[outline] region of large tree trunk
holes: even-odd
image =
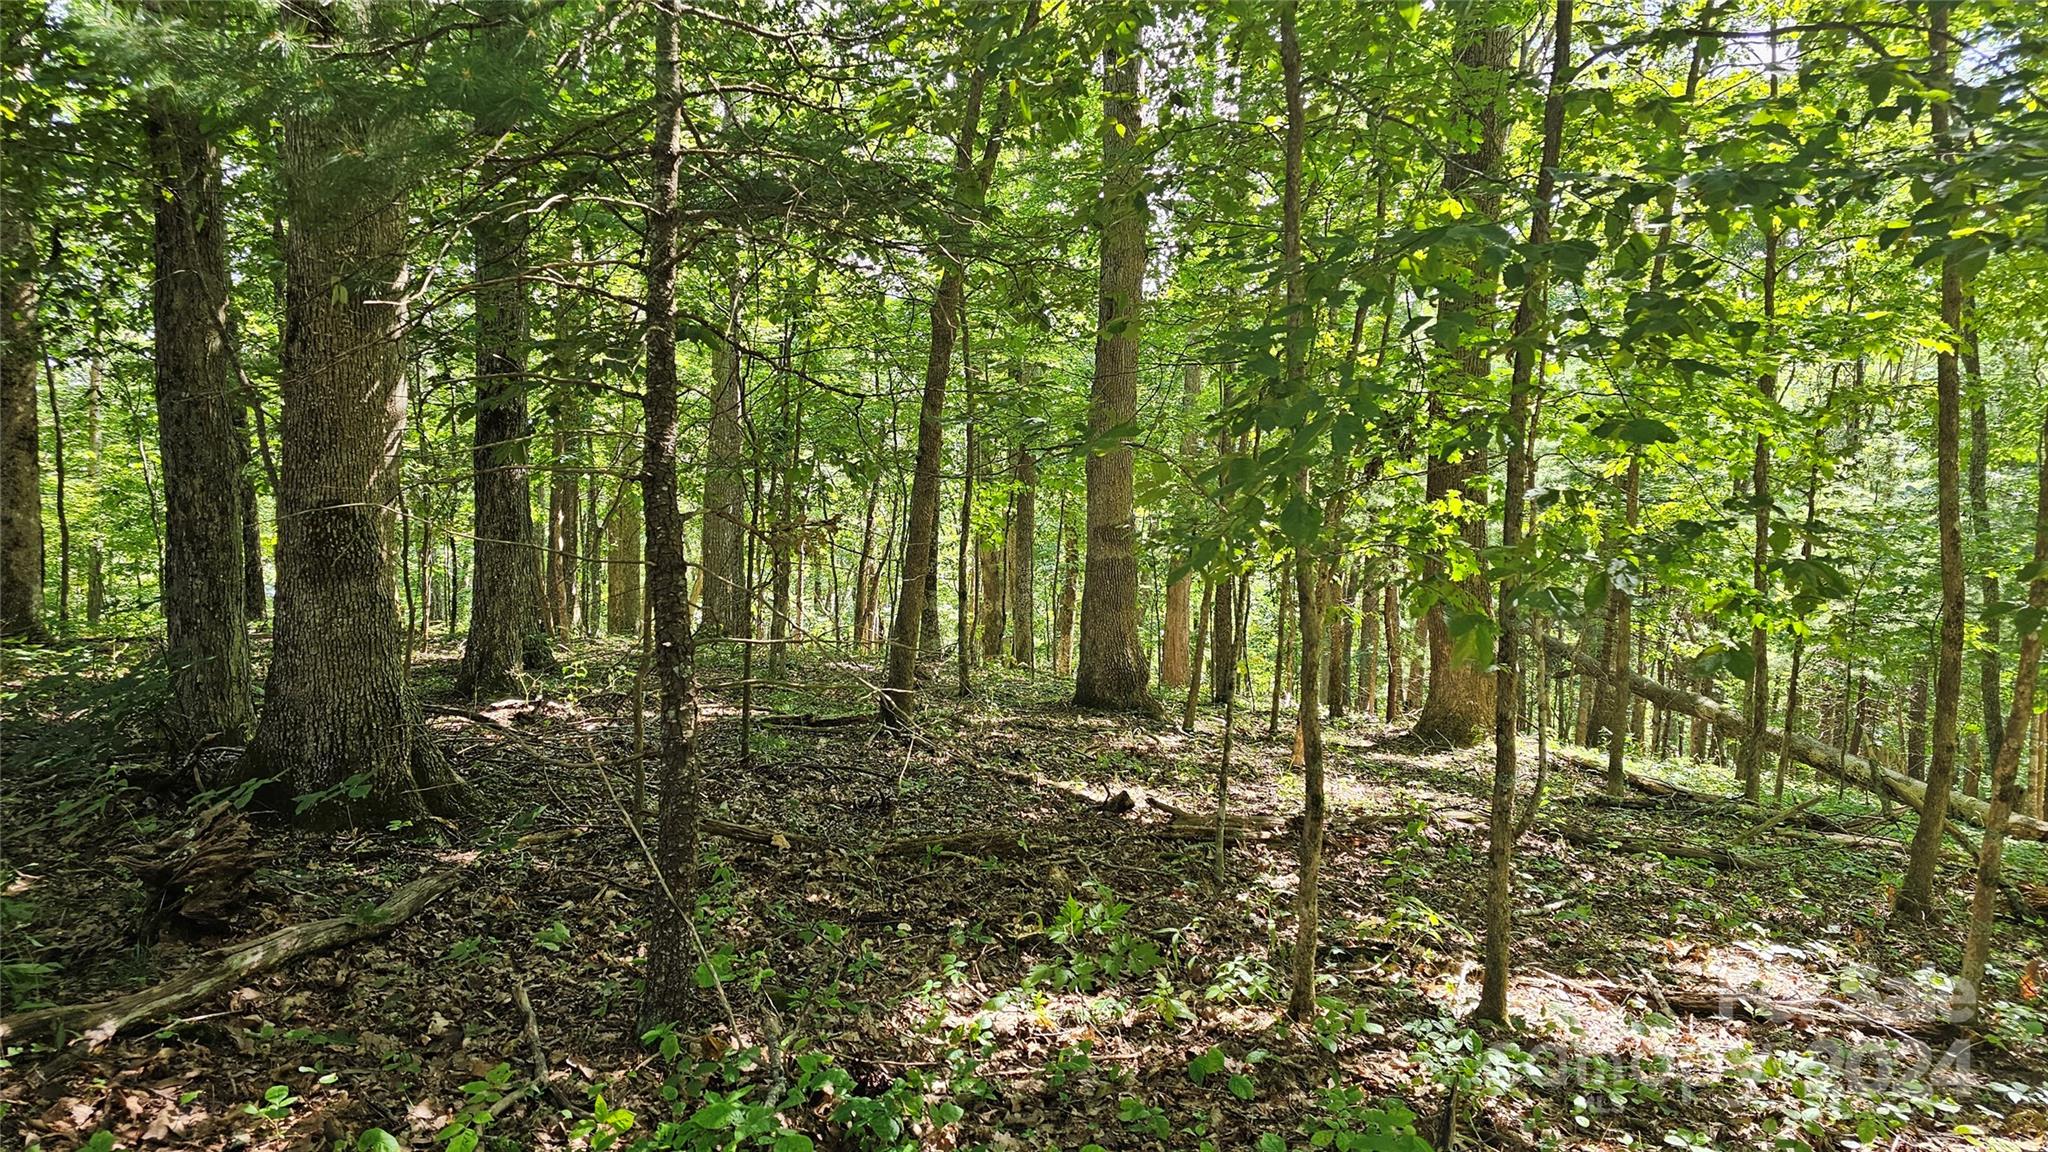
[[[38,295],[33,224],[19,195],[0,196],[0,343],[0,635],[34,641],[48,638],[43,618],[40,444],[37,386],[40,345],[37,327]]]
[[[1912,841],[1907,869],[1897,899],[1895,912],[1909,919],[1930,919],[1936,914],[1932,887],[1943,844],[1943,824],[1955,775],[1966,607],[1960,520],[1960,451],[1961,383],[1958,359],[1952,347],[1937,354],[1937,452],[1938,524],[1941,580],[1941,616],[1933,720],[1933,747],[1926,780],[1928,800]],[[1957,254],[1943,256],[1940,277],[1940,310],[1943,323],[1956,340],[1963,337],[1963,278]],[[1930,5],[1930,85],[1947,89],[1951,70],[1947,4]],[[1930,127],[1937,150],[1946,158],[1954,155],[1947,102],[1930,103]]]
[[[1506,127],[1503,112],[1513,30],[1496,22],[1490,10],[1477,6],[1460,10],[1457,57],[1460,119],[1469,123],[1473,146],[1446,158],[1443,186],[1446,196],[1469,200],[1479,220],[1497,219],[1501,205],[1498,187]],[[1427,694],[1412,731],[1421,741],[1462,747],[1479,742],[1492,728],[1495,687],[1482,659],[1454,657],[1455,642],[1441,600],[1426,611],[1429,666]],[[1490,374],[1491,329],[1498,273],[1475,262],[1439,293],[1436,327],[1446,333],[1441,339],[1453,362],[1430,396],[1431,421],[1444,436],[1446,389],[1483,389]],[[1460,532],[1470,549],[1484,551],[1488,524],[1484,511],[1485,452],[1468,450],[1459,459],[1434,446],[1426,462],[1426,495],[1433,504],[1458,492],[1471,510],[1461,517]],[[1474,614],[1487,610],[1487,592],[1483,575],[1474,575],[1461,586]],[[1444,558],[1432,553],[1425,557],[1427,579],[1445,579]]]
[[[247,771],[276,779],[285,797],[316,797],[297,817],[310,826],[368,825],[455,808],[459,787],[426,733],[406,683],[405,644],[393,594],[393,535],[407,394],[401,338],[408,278],[405,256],[405,192],[391,176],[394,164],[351,160],[381,153],[383,144],[363,114],[337,110],[287,119],[279,149],[290,217],[285,256],[287,286],[274,640],[261,717]],[[322,27],[315,35],[332,44],[335,30]]]
[[[738,292],[732,292],[725,336],[711,344],[712,390],[705,460],[703,518],[700,533],[703,588],[700,638],[746,637],[751,629],[745,572],[744,533],[747,517],[744,469],[743,382],[740,359],[735,347],[741,333]]]
[[[1103,57],[1103,176],[1099,208],[1099,306],[1089,424],[1093,444],[1086,459],[1087,550],[1082,592],[1079,654],[1074,700],[1078,707],[1159,712],[1147,685],[1149,670],[1138,639],[1138,571],[1135,553],[1134,459],[1131,447],[1119,435],[1112,444],[1103,442],[1136,418],[1137,373],[1148,204],[1143,186],[1145,150],[1140,147],[1142,59],[1134,34],[1130,42],[1107,45]]]
[[[470,226],[475,252],[475,407],[472,457],[474,496],[474,551],[469,628],[456,688],[470,698],[498,696],[516,688],[530,640],[538,642],[536,570],[529,472],[527,385],[528,328],[525,283],[529,215],[508,195],[485,210]],[[497,137],[511,126],[493,119],[479,119],[479,134]]]
[[[150,96],[146,121],[153,177],[155,275],[153,285],[155,386],[166,509],[166,545],[162,586],[173,699],[162,720],[175,747],[184,749],[212,743],[243,744],[254,721],[246,624],[242,488],[242,439],[235,422],[240,395],[231,383],[226,344],[227,294],[225,231],[218,152],[202,131],[197,113],[176,103],[166,91]]]
[[[1016,495],[1016,508],[1012,519],[1009,545],[1010,625],[1010,655],[1015,664],[1035,670],[1035,618],[1036,488],[1037,478],[1035,457],[1021,441],[1012,451],[1011,468]]]
[[[646,524],[653,660],[661,697],[657,767],[658,806],[655,858],[657,889],[650,896],[647,971],[640,1017],[644,1024],[682,1021],[695,988],[696,956],[689,947],[694,901],[699,812],[698,771],[694,755],[697,713],[685,530],[677,494],[678,398],[675,299],[677,272],[676,208],[682,123],[682,101],[677,61],[680,17],[656,11],[656,106],[646,233],[647,281],[647,370],[642,402],[645,425],[641,479]]]

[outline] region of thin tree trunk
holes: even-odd
[[[186,749],[212,743],[243,744],[254,723],[246,626],[241,489],[241,442],[234,423],[237,393],[231,384],[225,342],[227,307],[226,226],[217,149],[202,131],[199,115],[160,90],[150,96],[146,121],[153,177],[155,275],[153,285],[155,391],[166,505],[165,560],[162,589],[174,700],[162,717],[176,747]]]
[[[1075,621],[1078,579],[1080,565],[1078,535],[1068,523],[1063,493],[1061,520],[1065,541],[1061,585],[1055,613],[1055,671],[1057,675],[1066,676],[1072,673],[1072,635]]]
[[[1990,439],[1975,326],[1974,300],[1966,293],[1963,309],[1964,323],[1961,351],[1965,385],[1974,398],[1970,414],[1971,451],[1968,476],[1968,491],[1972,538],[1978,552],[1980,610],[2001,601],[1999,566],[1986,554],[1993,548],[1987,488]],[[1982,642],[1977,648],[1984,745],[1995,753],[2003,744],[2004,723],[2001,660],[2002,618],[1995,615],[1982,617]]]
[[[1476,1017],[1484,1021],[1506,1022],[1512,941],[1513,855],[1517,818],[1519,654],[1518,591],[1515,581],[1504,581],[1500,590],[1495,662],[1493,718],[1494,754],[1489,823],[1483,983]],[[1502,550],[1511,552],[1521,546],[1525,500],[1533,468],[1530,409],[1540,384],[1534,376],[1535,346],[1547,320],[1547,269],[1540,254],[1531,258],[1513,323],[1514,347],[1511,375],[1502,539]],[[1552,208],[1571,71],[1572,0],[1557,0],[1551,76],[1545,102],[1539,168],[1528,238],[1531,251],[1541,253],[1550,240]]]
[[[1606,793],[1611,797],[1623,796],[1627,789],[1625,758],[1628,741],[1628,711],[1632,697],[1627,688],[1631,669],[1632,597],[1625,588],[1614,587],[1609,594],[1614,598],[1608,622],[1611,678],[1606,697],[1610,710],[1607,716],[1607,754]],[[1632,537],[1638,525],[1640,501],[1640,451],[1631,451],[1624,483],[1625,528]]]
[[[1160,683],[1163,688],[1185,688],[1190,682],[1190,632],[1189,603],[1192,575],[1184,575],[1167,586],[1160,650]],[[1191,363],[1183,368],[1183,392],[1187,413],[1194,412],[1204,387],[1204,365]],[[1192,466],[1200,449],[1200,437],[1192,428],[1182,438],[1181,451],[1182,459]]]
[[[2035,532],[2027,605],[2036,619],[2033,627],[2022,634],[2012,702],[1993,763],[1990,807],[1981,842],[1963,963],[1961,992],[1969,997],[1972,1011],[1986,1000],[1984,986],[2007,824],[2020,801],[2018,763],[2032,713],[2042,650],[2041,615],[2048,610],[2048,412],[2044,412],[2040,433]]]
[[[750,634],[749,592],[744,571],[744,536],[748,519],[745,472],[744,385],[738,346],[742,333],[740,274],[736,269],[728,278],[723,335],[709,341],[712,387],[704,469],[704,510],[700,530],[702,606],[698,639],[743,638]]]
[[[1014,662],[1028,669],[1035,669],[1035,580],[1037,475],[1035,457],[1021,441],[1013,450],[1011,469],[1016,492],[1016,509],[1012,521],[1009,554],[1011,657]]]
[[[655,16],[655,116],[645,248],[647,261],[647,362],[642,404],[645,427],[641,478],[647,537],[651,639],[660,694],[657,835],[654,853],[657,887],[647,910],[649,929],[641,1021],[646,1024],[683,1021],[696,986],[697,957],[685,942],[694,931],[699,795],[698,767],[694,755],[697,709],[685,530],[677,495],[678,397],[675,300],[677,273],[677,192],[682,123],[682,99],[677,60],[680,16],[658,10]]]
[[[54,361],[46,353],[43,362],[52,421],[55,492],[55,510],[58,524],[59,552],[59,570],[57,612],[60,623],[68,623],[71,582],[71,535],[67,504],[67,470],[61,409],[57,387]]]
[[[1398,588],[1390,582],[1384,586],[1382,616],[1387,676],[1385,720],[1390,725],[1398,724],[1404,713],[1402,698],[1405,688],[1402,645],[1403,635]]]
[[[1932,754],[1927,773],[1927,796],[1911,845],[1907,867],[1894,912],[1908,920],[1931,920],[1937,913],[1933,891],[1934,874],[1941,855],[1945,819],[1955,775],[1965,619],[1964,568],[1961,537],[1960,458],[1961,384],[1957,354],[1950,348],[1937,353],[1937,455],[1938,523],[1941,581],[1941,625],[1935,688]],[[1930,86],[1946,90],[1952,78],[1947,3],[1929,6]],[[1943,256],[1940,277],[1940,311],[1943,324],[1959,340],[1963,331],[1963,278],[1959,258],[1953,253]],[[1944,160],[1953,160],[1955,149],[1946,101],[1932,101],[1929,106],[1931,132],[1937,151]]]
[[[1279,719],[1288,670],[1291,665],[1291,638],[1289,627],[1293,596],[1291,573],[1282,571],[1276,580],[1278,587],[1274,669],[1273,674],[1266,737],[1271,739],[1277,736]]]
[[[1196,719],[1202,671],[1200,661],[1204,649],[1207,630],[1199,622],[1206,619],[1214,598],[1215,582],[1205,579],[1200,605],[1201,611],[1192,630],[1191,644],[1193,661],[1189,670],[1190,679],[1184,699],[1181,725],[1183,730],[1193,732]]]
[[[606,614],[607,630],[611,635],[628,636],[637,634],[642,614],[642,566],[643,526],[640,494],[630,488],[621,493],[612,521],[610,536]]]

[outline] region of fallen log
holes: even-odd
[[[1925,784],[1799,733],[1788,736],[1779,730],[1766,728],[1763,735],[1767,748],[1788,750],[1795,759],[1829,776],[1868,788],[1882,788],[1902,804],[1919,813],[1925,802]],[[1748,733],[1748,720],[1721,703],[1633,673],[1631,677],[1631,692],[1662,708],[1703,720],[1738,738]],[[1579,657],[1570,646],[1547,636],[1543,641],[1549,654],[1565,668],[1586,676],[1608,675],[1591,657]],[[1981,825],[1988,817],[1988,804],[1977,798],[1951,792],[1947,811]],[[2015,815],[2008,820],[2008,838],[2048,841],[2048,822]]]
[[[466,863],[410,882],[368,913],[344,915],[286,927],[248,942],[217,951],[215,962],[141,991],[107,1001],[37,1009],[0,1019],[0,1046],[11,1045],[51,1032],[78,1032],[90,1047],[97,1048],[127,1028],[180,1011],[300,957],[381,936],[454,887]]]
[[[1741,868],[1750,866],[1750,862],[1727,850],[1672,841],[1652,841],[1623,836],[1609,836],[1598,830],[1572,825],[1560,825],[1548,829],[1567,841],[1580,846],[1614,850],[1632,854],[1658,854],[1670,857],[1699,860],[1720,868]]]

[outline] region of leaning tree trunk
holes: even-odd
[[[0,635],[31,640],[48,638],[43,618],[40,448],[37,379],[40,348],[37,326],[38,296],[33,225],[17,195],[0,196],[0,344]]]
[[[407,395],[401,335],[406,320],[405,193],[384,164],[349,161],[382,148],[362,114],[336,110],[287,119],[279,148],[290,220],[286,246],[287,311],[282,380],[281,459],[273,655],[264,692],[264,708],[245,771],[273,778],[286,797],[301,797],[300,823],[318,827],[373,825],[455,808],[460,788],[425,731],[407,685],[405,640],[393,594],[393,540]]]
[[[472,458],[474,485],[474,552],[469,630],[457,683],[458,691],[472,698],[494,696],[515,689],[531,634],[540,632],[534,611],[538,596],[529,477],[526,363],[528,350],[525,274],[529,215],[507,196],[483,212],[470,227],[475,251],[476,395]],[[479,120],[479,132],[495,138],[510,126]]]
[[[1012,449],[1011,471],[1016,493],[1016,509],[1012,519],[1009,544],[1010,626],[1010,654],[1014,662],[1028,669],[1035,668],[1035,584],[1034,577],[1036,542],[1036,461],[1030,450],[1021,442]]]
[[[1480,220],[1495,220],[1501,207],[1498,189],[1505,132],[1501,88],[1507,81],[1512,29],[1497,23],[1491,13],[1478,7],[1461,10],[1458,32],[1459,118],[1469,124],[1473,148],[1446,157],[1444,194],[1471,202]],[[1425,742],[1464,746],[1475,744],[1492,730],[1495,685],[1481,658],[1457,658],[1445,606],[1439,600],[1426,611],[1429,664],[1427,693],[1412,732]],[[1446,435],[1445,389],[1483,389],[1491,373],[1491,324],[1498,274],[1475,260],[1440,291],[1437,325],[1446,331],[1452,362],[1430,397],[1431,421]],[[1426,495],[1433,504],[1458,493],[1474,510],[1460,517],[1459,530],[1468,548],[1483,552],[1488,532],[1482,496],[1486,472],[1484,451],[1466,452],[1461,459],[1434,447],[1426,462]],[[1473,602],[1469,611],[1484,612],[1488,595],[1483,574],[1466,580],[1461,592]],[[1442,555],[1426,555],[1426,575],[1432,580],[1446,579]]]
[[[648,910],[648,962],[640,1020],[649,1025],[683,1020],[696,984],[696,957],[688,945],[694,901],[699,814],[698,771],[694,755],[697,712],[685,531],[677,493],[678,405],[675,298],[677,275],[676,208],[683,105],[677,66],[679,16],[657,10],[655,81],[657,106],[651,155],[651,184],[646,232],[647,284],[646,376],[642,402],[645,425],[641,479],[646,524],[653,663],[661,696],[656,780],[659,793],[655,855],[656,885]]]
[[[160,91],[149,98],[146,122],[153,178],[155,276],[153,282],[154,373],[166,510],[165,563],[162,585],[173,698],[162,717],[175,748],[186,749],[212,743],[243,744],[254,720],[245,614],[242,442],[235,420],[240,395],[231,382],[226,344],[227,298],[225,231],[218,152],[202,130],[198,114]]]
[[[1080,638],[1074,701],[1080,707],[1156,712],[1160,709],[1147,688],[1148,669],[1138,638],[1138,572],[1135,553],[1134,459],[1131,447],[1118,434],[1112,444],[1102,442],[1136,419],[1137,363],[1148,207],[1143,187],[1143,152],[1139,143],[1142,58],[1136,43],[1105,47],[1103,59],[1103,183],[1101,188],[1099,302],[1095,366],[1089,417],[1092,445],[1085,463],[1087,548],[1081,603]]]
[[[954,345],[962,313],[965,270],[958,257],[991,181],[1015,93],[982,63],[976,66],[966,92],[954,159],[954,188],[967,211],[967,218],[949,228],[939,283],[930,310],[930,341],[918,421],[918,436],[895,612],[888,640],[885,684],[880,697],[880,719],[892,726],[907,725],[915,708],[915,676],[920,647],[928,630],[935,649],[937,628],[933,593],[936,576],[939,518],[940,460],[943,450],[943,410]],[[976,150],[984,96],[993,81],[999,95],[977,158]],[[1021,30],[1028,33],[1039,13],[1034,4]]]
[[[1932,755],[1927,769],[1926,802],[1912,841],[1907,869],[1897,899],[1895,912],[1909,919],[1930,919],[1934,914],[1933,877],[1942,851],[1943,827],[1955,774],[1965,621],[1964,575],[1961,537],[1960,460],[1961,381],[1957,357],[1952,347],[1937,354],[1937,457],[1938,525],[1941,581],[1941,618],[1932,727]],[[1963,283],[1960,258],[1952,252],[1943,257],[1940,276],[1940,309],[1943,323],[1954,337],[1961,338]],[[1949,6],[1930,5],[1931,85],[1946,89],[1950,77]],[[1930,105],[1930,127],[1938,151],[1945,157],[1954,157],[1947,102],[1937,100]]]

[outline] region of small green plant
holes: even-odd
[[[279,1084],[266,1089],[260,1101],[243,1105],[244,1114],[262,1118],[275,1122],[284,1120],[301,1100],[288,1086]]]

